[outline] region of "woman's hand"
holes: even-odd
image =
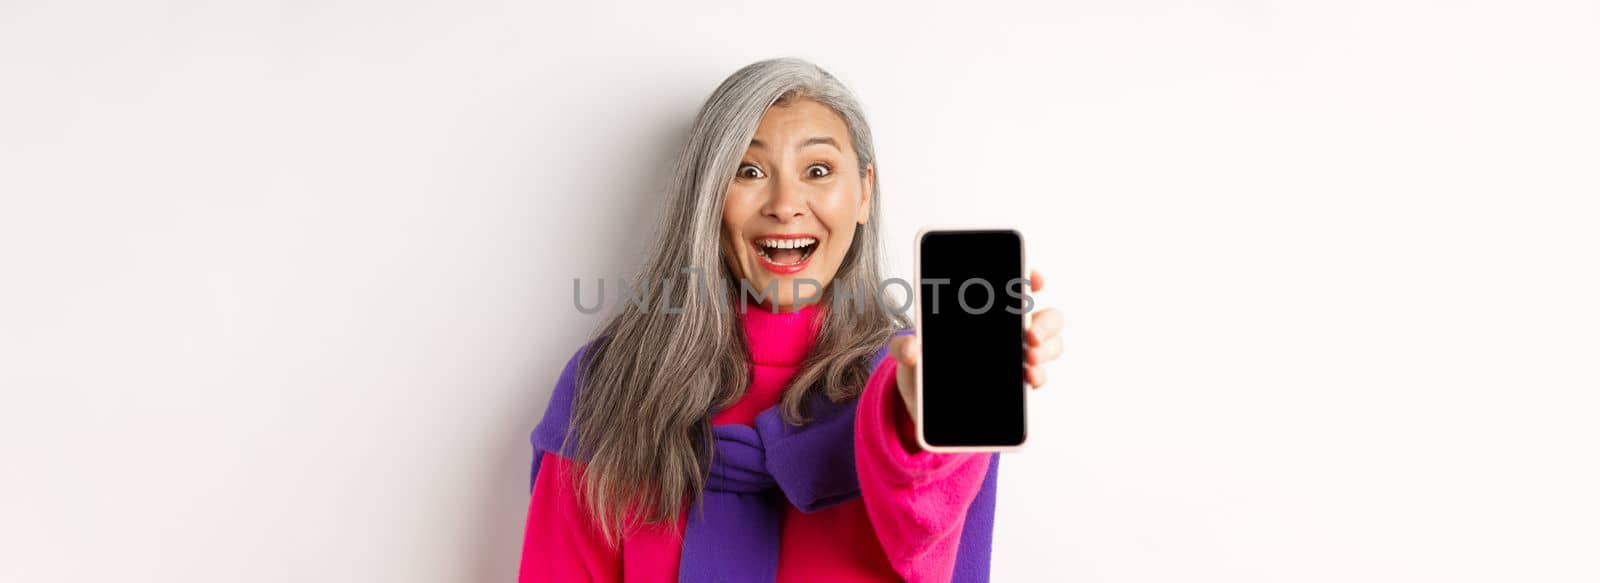
[[[1055,308],[1047,308],[1033,313],[1030,324],[1025,332],[1024,370],[1026,382],[1036,389],[1044,385],[1046,381],[1046,375],[1042,365],[1059,357],[1063,350],[1063,342],[1059,335],[1063,322],[1062,316]],[[897,361],[897,382],[898,390],[908,411],[914,420],[917,411],[915,389],[916,369],[920,360],[920,340],[914,335],[909,334],[896,337],[891,343],[890,353]],[[1042,275],[1033,270],[1030,274],[1030,284],[1033,292],[1041,291],[1043,283]]]

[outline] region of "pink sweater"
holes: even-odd
[[[777,578],[778,582],[949,581],[966,512],[984,480],[991,454],[938,454],[922,451],[915,443],[912,424],[896,388],[894,358],[886,358],[871,375],[857,405],[855,453],[861,497],[808,514],[788,505],[783,517]],[[687,512],[674,524],[657,524],[626,534],[619,549],[607,544],[582,508],[580,496],[570,485],[569,473],[583,471],[583,465],[545,451],[529,504],[519,582],[676,582],[680,549],[687,522]],[[752,383],[740,401],[712,417],[712,424],[751,424],[758,413],[775,405],[815,339],[823,308],[813,305],[791,314],[752,309],[742,317],[754,365]]]

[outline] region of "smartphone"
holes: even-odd
[[[914,296],[916,332],[921,342],[921,363],[916,374],[918,444],[927,451],[944,452],[1020,450],[1027,440],[1027,390],[1024,373],[1025,331],[1032,306],[1031,289],[1025,265],[1023,236],[1017,229],[1005,227],[929,227],[917,233]]]

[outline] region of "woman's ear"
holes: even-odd
[[[870,217],[870,205],[874,182],[874,167],[870,162],[862,176],[862,192],[856,220],[857,224],[866,224]]]

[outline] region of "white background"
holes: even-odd
[[[755,59],[793,54],[825,65],[859,93],[876,131],[893,273],[908,277],[912,233],[925,222],[998,221],[1022,227],[1048,287],[1038,299],[1067,313],[1067,353],[1033,403],[1034,445],[1003,462],[994,561],[995,581],[1594,581],[1600,578],[1600,211],[1600,8],[1595,1],[1112,2],[861,5],[851,2],[495,3],[379,1],[2,2],[0,16],[0,580],[20,582],[513,581],[525,517],[529,432],[562,365],[597,318],[573,309],[571,278],[621,277],[638,263],[671,160],[701,99],[729,72]]]

